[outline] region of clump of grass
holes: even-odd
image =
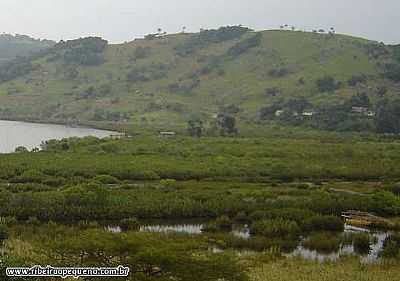
[[[400,258],[400,234],[398,233],[391,235],[385,239],[383,249],[380,254],[381,257],[386,258],[392,259],[393,258]]]
[[[250,275],[250,280],[255,281],[313,281],[338,281],[336,280],[345,281],[361,280],[376,281],[391,281],[396,280],[396,277],[400,275],[400,268],[397,263],[393,265],[388,265],[372,264],[361,267],[360,264],[359,259],[354,257],[350,258],[346,258],[338,262],[332,263],[319,263],[297,259],[289,259],[275,260],[272,262],[267,261],[252,268]]]
[[[354,251],[359,254],[363,255],[365,254],[369,254],[371,250],[371,238],[369,234],[367,233],[356,233],[353,237],[353,241]]]
[[[3,225],[0,225],[0,244],[3,244],[4,241],[8,239],[9,235],[9,233],[7,227]]]
[[[303,246],[308,249],[312,250],[316,250],[318,252],[325,253],[338,252],[340,248],[342,241],[340,237],[336,234],[328,232],[321,232],[319,233],[315,233],[311,235],[308,239],[303,242]]]
[[[231,219],[227,216],[220,216],[222,217],[218,217],[215,222],[218,228],[218,229],[228,231],[232,230],[233,224]]]
[[[344,223],[341,219],[341,218],[334,216],[325,216],[317,215],[307,219],[303,226],[303,229],[307,231],[327,231],[342,232],[344,229]]]
[[[269,237],[293,237],[297,236],[300,232],[300,228],[296,222],[294,221],[279,219],[274,220],[264,220],[253,223],[250,229],[251,234],[264,236]]]
[[[203,226],[202,230],[203,232],[207,232],[214,233],[220,231],[231,231],[233,227],[233,223],[231,219],[227,216],[225,215],[220,217],[219,217],[213,222],[211,222]]]
[[[235,217],[234,219],[236,222],[243,223],[247,222],[249,219],[246,213],[244,212],[239,212]]]
[[[138,231],[140,228],[140,223],[138,219],[134,218],[127,218],[129,219],[124,219],[120,221],[120,226],[122,230],[127,231]]]

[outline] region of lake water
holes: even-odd
[[[36,147],[40,148],[40,144],[44,141],[52,139],[60,139],[72,137],[80,137],[93,136],[103,138],[116,133],[110,131],[79,127],[70,127],[62,125],[44,124],[0,120],[0,153],[9,153],[14,152],[16,147],[23,146],[30,150]]]
[[[322,262],[329,261],[333,262],[338,260],[345,255],[356,255],[360,257],[361,262],[366,263],[373,263],[379,261],[379,254],[383,247],[384,241],[392,232],[372,232],[368,229],[353,227],[349,225],[345,225],[345,229],[342,235],[345,235],[351,233],[358,233],[362,232],[369,233],[370,237],[373,237],[375,241],[370,246],[370,253],[363,255],[357,254],[353,245],[341,245],[337,251],[325,252],[320,252],[316,250],[310,250],[303,246],[301,242],[299,244],[295,249],[284,255],[290,257],[298,256],[308,260],[312,260]],[[158,221],[153,223],[149,222],[143,224],[140,229],[141,232],[155,232],[166,233],[171,232],[180,233],[184,233],[192,235],[200,235],[204,234],[202,230],[206,222],[198,222],[190,223],[190,221],[174,222],[175,223]],[[230,233],[231,234],[239,238],[246,239],[251,239],[252,236],[247,225],[235,225]],[[124,232],[119,225],[115,224],[106,226],[105,229],[111,232],[116,233]],[[241,250],[237,253],[243,254],[256,253],[255,251],[249,250]],[[224,251],[216,247],[210,249],[214,252],[219,252]],[[303,241],[307,239],[306,236]]]

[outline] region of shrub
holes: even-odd
[[[300,229],[297,223],[294,221],[279,219],[275,220],[264,220],[254,223],[251,227],[251,233],[255,235],[260,235],[270,237],[291,237],[296,236],[300,233]]]
[[[125,230],[123,231],[129,231],[127,230],[134,231],[138,231],[140,228],[140,222],[135,218],[128,218],[130,219],[125,219],[121,220],[120,225],[121,229]]]
[[[362,74],[358,75],[354,75],[347,81],[349,86],[355,86],[360,83],[364,83],[367,79],[366,75]]]
[[[257,33],[257,34],[236,44],[228,50],[227,55],[232,57],[236,57],[246,52],[251,49],[256,47],[260,45],[262,41],[262,35],[261,33]]]
[[[16,148],[15,151],[17,153],[24,153],[28,152],[28,149],[27,148],[23,146],[20,146]]]
[[[45,174],[44,176],[41,171],[35,169],[32,169],[24,171],[20,176],[19,176],[13,179],[12,178],[12,182],[17,183],[31,183],[33,182],[37,183],[41,183],[44,178],[45,178]]]
[[[11,226],[16,225],[18,222],[16,218],[14,217],[0,217],[0,225]]]
[[[332,76],[326,76],[317,80],[316,83],[318,90],[323,93],[324,92],[333,92],[338,89],[339,85]]]
[[[176,186],[176,180],[174,179],[162,179],[164,180],[160,180],[160,185],[165,188],[172,188]]]
[[[400,65],[396,64],[390,64],[386,66],[385,77],[396,82],[399,82],[400,80]]]
[[[179,45],[175,48],[176,53],[181,56],[186,56],[192,54],[198,50],[205,47],[210,44],[222,42],[232,40],[241,36],[247,32],[251,30],[247,28],[239,26],[229,26],[225,27],[222,27],[216,30],[204,30],[197,34],[192,35],[190,38],[183,43]]]
[[[338,236],[331,233],[327,233],[323,232],[324,233],[316,233],[312,235],[306,240],[303,242],[303,246],[308,249],[313,250],[324,253],[337,252],[340,248],[341,244],[341,240]]]
[[[248,217],[245,212],[239,212],[235,217],[234,219],[235,221],[243,223],[248,221]]]
[[[112,176],[108,175],[99,175],[95,177],[94,180],[104,184],[118,184],[119,182],[120,181],[116,178]]]
[[[233,224],[231,220],[228,216],[222,216],[218,218],[217,218],[215,222],[216,225],[218,229],[223,230],[231,230],[232,228],[232,224]]]
[[[260,210],[252,212],[249,216],[250,221],[254,222],[262,220],[266,218],[267,216],[267,215],[265,211],[258,211]]]
[[[400,183],[397,183],[393,185],[389,187],[388,186],[388,191],[389,191],[398,196],[400,196]]]
[[[391,235],[385,239],[383,247],[383,249],[380,254],[381,257],[386,258],[399,258],[400,256],[400,234],[393,234]]]
[[[201,230],[203,232],[212,233],[216,233],[218,230],[218,228],[215,222],[210,222],[212,223],[208,223],[204,225],[203,226]]]
[[[29,217],[29,219],[25,222],[29,225],[37,226],[41,224],[41,223],[38,219],[37,217]]]
[[[289,74],[289,71],[285,68],[279,68],[277,69],[273,69],[269,71],[269,75],[274,78],[280,78],[285,76]]]
[[[305,221],[303,228],[304,230],[309,231],[333,231],[342,232],[344,229],[344,223],[341,218],[334,216],[324,216],[318,215],[312,217]]]
[[[368,233],[358,233],[353,236],[353,244],[355,252],[361,254],[369,254],[371,250],[370,243],[371,245],[371,239]]]
[[[4,240],[8,239],[9,235],[8,232],[8,228],[7,230],[6,226],[2,225],[0,225],[0,243],[3,243],[4,241]]]

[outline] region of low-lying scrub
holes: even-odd
[[[289,237],[295,237],[301,232],[300,228],[296,222],[287,220],[278,219],[276,220],[264,220],[257,222],[253,223],[251,227],[251,234],[264,236],[267,237],[282,237],[280,238]]]

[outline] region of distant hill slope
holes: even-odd
[[[0,34],[0,64],[1,64],[16,58],[18,56],[27,56],[31,54],[42,50],[46,48],[51,47],[56,43],[49,40],[45,40],[35,39],[25,35],[20,35]]]
[[[138,126],[157,126],[161,128],[184,127],[189,119],[197,118],[208,120],[223,112],[235,115],[242,123],[251,123],[275,118],[275,110],[304,102],[298,110],[314,112],[351,100],[356,93],[366,93],[372,110],[384,95],[390,99],[398,95],[399,88],[395,81],[400,81],[396,58],[397,48],[383,45],[375,42],[343,35],[282,31],[272,31],[254,32],[242,27],[227,27],[216,30],[209,30],[194,34],[150,35],[143,39],[119,45],[111,45],[99,38],[88,38],[60,43],[28,61],[14,61],[13,65],[5,70],[0,69],[0,118],[35,120],[69,123],[98,123],[109,122],[134,124]],[[393,67],[392,75],[388,78],[389,65]]]

